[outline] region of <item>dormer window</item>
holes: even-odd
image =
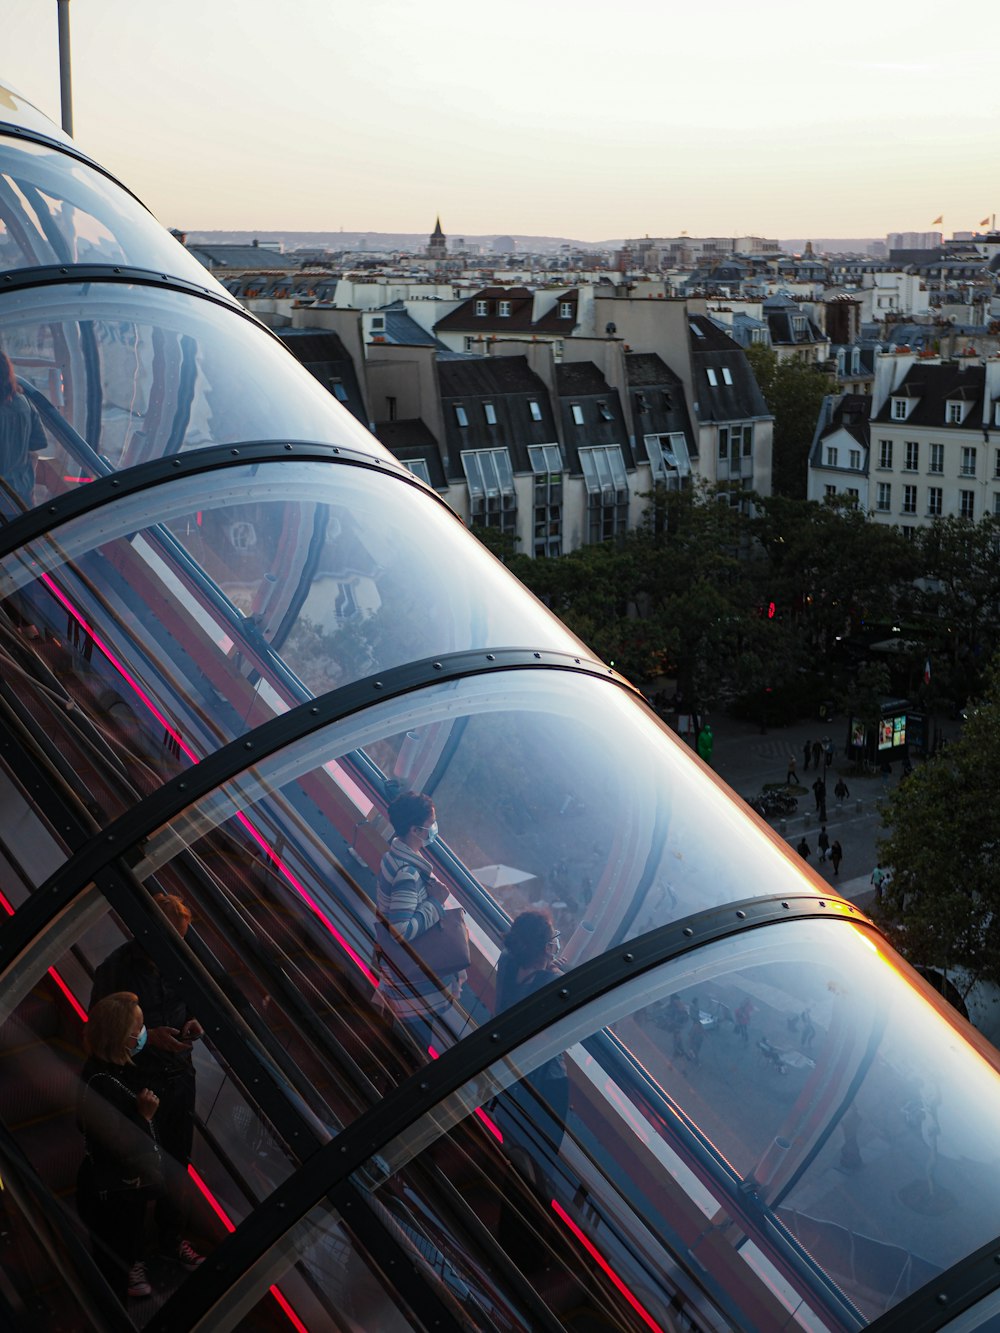
[[[494,404],[491,402],[485,402],[483,404],[486,423],[489,425],[496,425],[497,419]]]
[[[489,304],[487,300],[476,300],[475,305],[475,315],[478,317],[483,317],[487,315]]]
[[[571,407],[572,417],[575,424],[581,427],[584,423],[584,416],[582,406],[575,402]]]
[[[723,383],[728,386],[732,386],[734,381],[733,380],[732,374],[729,368],[724,366],[722,370]]]
[[[542,413],[540,405],[537,400],[529,400],[529,409],[532,420],[538,422],[542,421]]]
[[[502,318],[508,318],[511,314],[511,302],[508,300],[500,300],[498,303],[498,316]]]
[[[644,394],[639,393],[635,395],[635,408],[636,412],[641,414],[646,412],[648,409],[646,399]]]
[[[705,370],[709,385],[713,388],[718,386],[718,380],[716,372],[713,368],[710,367]]]
[[[959,401],[949,401],[946,405],[946,421],[950,424],[961,424],[964,418],[966,405]]]
[[[559,303],[559,318],[567,319],[573,317],[574,313],[574,306],[572,302],[568,301],[563,301]]]
[[[906,420],[910,409],[910,403],[908,399],[902,398],[892,398],[892,419],[900,421]]]
[[[598,402],[598,413],[601,419],[609,422],[614,420],[613,414],[605,402]]]
[[[458,426],[463,428],[468,426],[468,418],[465,407],[460,404],[456,404],[454,408],[455,416]]]

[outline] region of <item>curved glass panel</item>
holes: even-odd
[[[8,611],[7,645],[17,654],[21,704],[38,721],[41,744],[66,762],[68,779],[101,821],[120,813],[154,785],[300,701],[393,666],[457,650],[525,645],[573,654],[583,648],[540,604],[522,596],[496,563],[439,504],[419,490],[361,466],[288,460],[281,463],[239,466],[165,482],[86,514],[0,563],[0,598]],[[445,597],[440,575],[450,570]]]
[[[0,121],[21,126],[26,130],[42,134],[50,138],[64,141],[68,144],[73,142],[64,131],[18,92],[3,82],[0,86]]]
[[[407,1313],[393,1260],[382,1246],[375,1250],[361,1239],[350,1223],[332,1206],[324,1202],[290,1229],[249,1272],[241,1274],[219,1302],[213,1306],[210,1317],[212,1333],[236,1329],[243,1333],[268,1333],[281,1328],[308,1329],[312,1333],[356,1333],[360,1330],[376,1330],[380,1333],[403,1333],[426,1326],[419,1316]],[[419,1273],[436,1277],[429,1254],[403,1242],[403,1249]],[[453,1299],[446,1302],[454,1309]]]
[[[339,836],[324,828],[320,839],[329,850],[352,845],[358,823],[383,816],[385,798],[378,789],[387,781],[429,793],[435,804],[441,834],[425,855],[471,912],[495,903],[510,917],[532,906],[550,910],[561,936],[560,967],[571,967],[656,926],[738,899],[813,890],[816,885],[797,857],[774,855],[781,842],[759,825],[750,825],[721,782],[691,765],[687,750],[626,692],[593,676],[561,671],[510,671],[435,686],[371,707],[260,762],[151,839],[144,850],[151,869],[211,827],[314,778],[323,782]],[[364,857],[369,872],[378,871],[378,845]]]
[[[748,828],[738,809],[710,776],[692,770],[683,748],[616,686],[597,678],[560,671],[511,671],[431,687],[371,707],[259,762],[145,840],[130,860],[152,890],[173,875],[203,919],[216,915],[221,936],[230,919],[242,922],[234,949],[253,961],[251,976],[235,965],[217,979],[236,1004],[263,1008],[257,975],[266,977],[267,1004],[285,1014],[287,1029],[340,1072],[324,1080],[333,1122],[344,1122],[432,1048],[441,1050],[496,1008],[495,982],[503,920],[532,904],[550,910],[566,943],[558,968],[569,968],[634,934],[739,896],[800,891],[811,884],[791,858],[777,859],[768,831]],[[472,936],[468,968],[424,971],[413,984],[375,947],[374,918],[382,858],[398,852],[386,814],[388,790],[423,786],[435,800],[441,835],[421,860],[447,889],[449,905],[464,907]],[[552,879],[547,868],[566,858],[586,827],[583,864],[593,876],[590,899],[568,895],[567,878]],[[589,805],[586,821],[564,812],[566,770]],[[366,1053],[366,1075],[341,1069],[339,1050],[361,1044]],[[294,1057],[306,1068],[312,1056]]]
[[[50,147],[0,136],[0,272],[50,265],[89,264],[124,264],[152,270],[191,281],[219,295],[226,292],[214,277],[129,194],[93,168]]]
[[[569,1018],[555,1018],[549,1030],[479,1077],[380,1152],[356,1179],[386,1205],[403,1195],[427,1238],[454,1224],[451,1190],[476,1198],[476,1214],[502,1239],[506,1211],[510,1236],[522,1234],[502,1161],[509,1158],[548,1226],[605,1275],[630,1328],[640,1305],[656,1328],[673,1328],[669,1311],[683,1310],[695,1328],[786,1327],[847,1330],[863,1326],[995,1236],[1000,1146],[990,1107],[998,1094],[997,1052],[965,1044],[970,1030],[908,970],[902,977],[875,937],[850,923],[788,921],[707,946],[616,989]],[[540,1077],[555,1058],[565,1062],[569,1110],[552,1119],[556,1099]],[[543,1297],[553,1268],[537,1250],[529,1275]]]
[[[341,445],[392,463],[391,456],[280,343],[250,320],[205,299],[144,285],[72,282],[67,285],[5,293],[0,310],[0,342],[54,442],[35,463],[35,503],[91,479],[99,470],[116,470],[192,448],[257,440],[300,440]]]
[[[201,1254],[214,1246],[294,1169],[294,1159],[232,1076],[209,1035],[202,1032],[181,977],[163,974],[92,886],[64,910],[58,922],[33,948],[30,973],[24,965],[5,975],[0,1030],[0,1120],[48,1191],[64,1225],[124,1303],[126,1274],[132,1262],[145,1262],[150,1284],[162,1299],[186,1278],[185,1265],[159,1256],[145,1244],[143,1217],[150,1202],[163,1246],[176,1245],[179,1233]],[[135,995],[149,1036],[143,1048],[133,1047],[113,1014],[95,1015],[97,1001],[124,993]],[[281,1085],[280,1048],[270,1033],[245,1030],[235,1039],[252,1047]],[[212,956],[213,940],[196,919],[185,931],[185,943],[206,959]],[[4,1289],[22,1278],[20,1259],[5,1266]],[[197,1036],[181,1043],[162,1034],[186,1032],[194,1020]],[[147,1120],[140,1106],[145,1091],[153,1095]],[[72,1283],[75,1258],[60,1269]],[[41,1286],[62,1299],[49,1275]],[[174,930],[164,915],[163,931]]]

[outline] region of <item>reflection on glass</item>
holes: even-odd
[[[380,1333],[409,1333],[419,1322],[404,1312],[384,1253],[370,1254],[334,1208],[324,1202],[296,1224],[256,1266],[229,1290],[212,1312],[213,1329],[220,1333],[237,1327],[242,1333],[271,1330],[278,1326],[346,1333],[376,1330]]]
[[[482,1218],[506,1206],[507,1187],[490,1192],[488,1181],[507,1180],[497,1162],[507,1158],[536,1196],[648,1309],[712,1307],[739,1327],[756,1310],[757,1326],[853,1329],[870,1321],[993,1238],[1000,1159],[996,1131],[988,1111],[999,1088],[996,1064],[957,1039],[955,1013],[910,975],[902,982],[874,936],[850,923],[790,920],[711,944],[617,989],[553,1027],[477,1078],[380,1152],[366,1172],[387,1194],[405,1188],[430,1218],[445,1206],[444,1163],[450,1188],[459,1169]],[[526,1103],[520,1104],[521,1132],[511,1136],[502,1113],[508,1090],[563,1051],[572,1088],[566,1138],[557,1151]]]
[[[0,272],[41,266],[83,263],[135,266],[182,278],[221,296],[223,287],[130,195],[98,171],[54,149],[23,140],[0,137]]]
[[[426,854],[472,916],[483,903],[497,903],[511,916],[538,903],[550,911],[562,938],[558,965],[568,969],[619,941],[736,898],[810,890],[793,859],[777,860],[768,834],[747,825],[739,810],[710,777],[692,770],[685,751],[622,691],[602,679],[561,671],[509,671],[436,686],[370,707],[254,765],[237,783],[215,792],[148,842],[145,855],[151,868],[209,825],[260,804],[269,811],[279,789],[285,802],[300,807],[298,792],[308,785],[318,840],[347,865],[352,860],[373,876],[385,849],[384,779],[432,796],[441,832]],[[498,940],[494,934],[492,956],[483,954],[482,966],[492,974]]]
[[[0,122],[16,125],[33,132],[42,134],[50,138],[70,143],[70,138],[52,121],[22,95],[4,82],[0,86]]]
[[[390,455],[275,339],[250,320],[212,302],[153,287],[111,284],[68,285],[6,294],[0,316],[0,341],[58,444],[38,460],[36,502],[94,477],[94,452],[113,470],[207,445],[258,440],[300,440],[343,445],[389,461]]]

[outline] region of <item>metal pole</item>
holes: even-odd
[[[61,118],[63,130],[72,137],[73,131],[71,73],[69,11],[69,0],[57,0],[58,14],[58,32],[60,72]]]

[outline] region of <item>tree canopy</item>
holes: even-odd
[[[1000,857],[998,851],[997,793],[1000,789],[1000,661],[995,660],[988,671],[984,696],[970,712],[960,737],[918,768],[894,790],[883,809],[882,822],[889,832],[880,843],[882,864],[893,867],[891,890],[879,913],[895,945],[913,964],[940,967],[964,966],[973,978],[1000,982]]]
[[[824,397],[831,392],[832,385],[829,376],[819,367],[800,358],[781,361],[772,349],[761,343],[747,348],[748,360],[774,419],[772,467],[772,490],[776,495],[805,499],[807,492],[807,466],[809,452]]]

